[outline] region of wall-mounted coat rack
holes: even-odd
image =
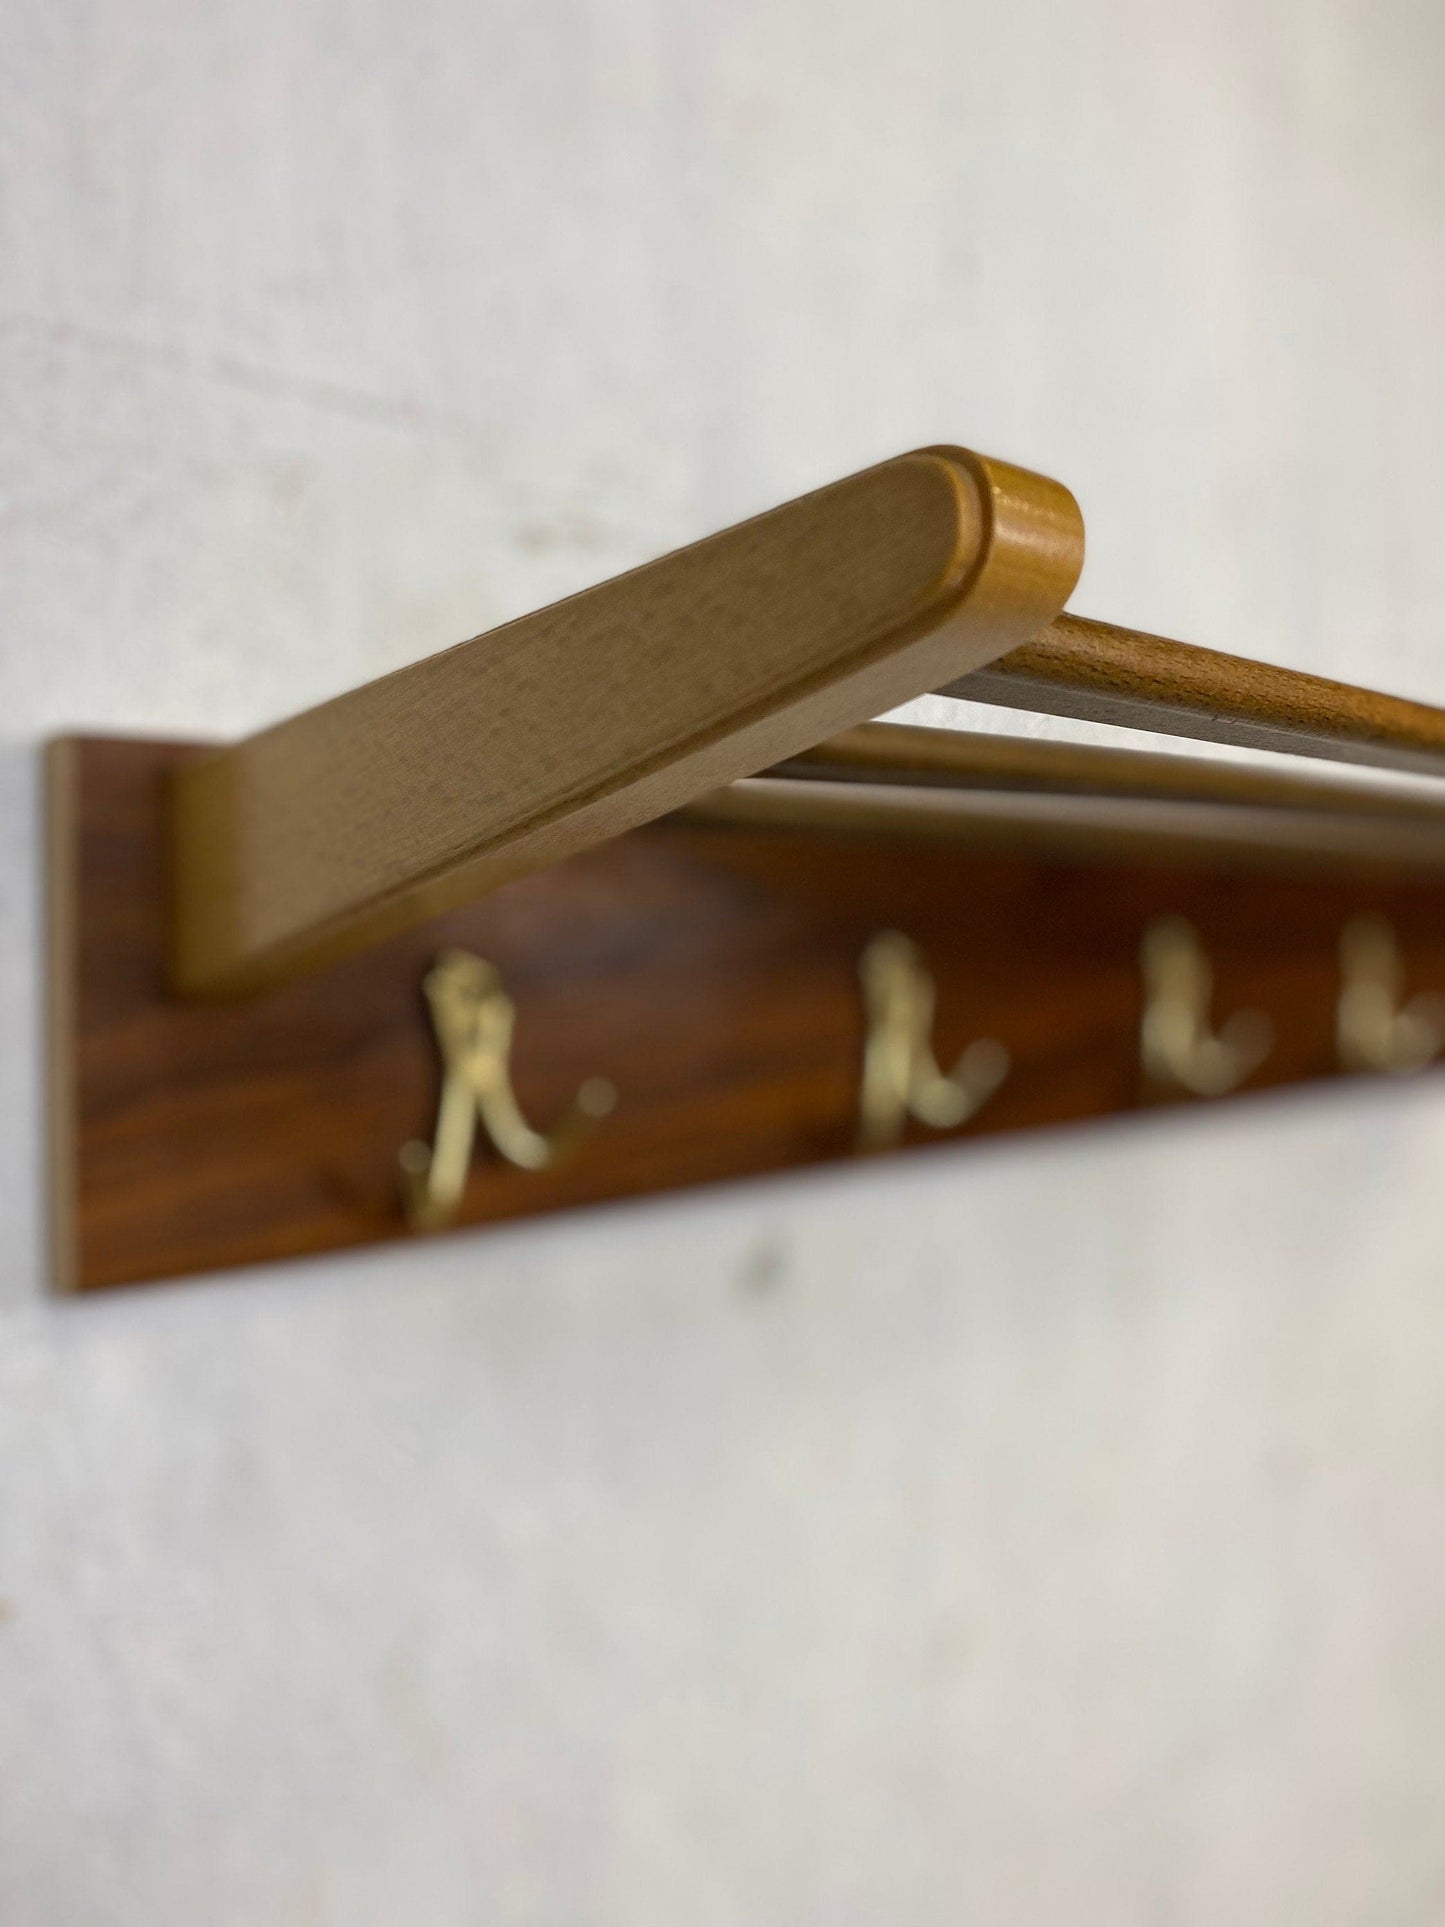
[[[56,1281],[82,1290],[315,1252],[980,1133],[1076,1120],[1340,1073],[1414,1072],[1445,1046],[1445,808],[1431,796],[1190,759],[877,724],[867,719],[925,691],[1354,763],[1445,775],[1445,712],[1062,614],[1084,553],[1078,507],[1057,483],[954,447],[903,456],[337,699],[233,746],[66,737],[50,746],[52,1135]]]

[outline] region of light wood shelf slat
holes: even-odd
[[[892,460],[329,702],[178,771],[173,790],[174,986],[184,994],[240,994],[321,964],[520,875],[622,832],[956,677],[1035,635],[1064,605],[1082,567],[1083,523],[1069,491],[1043,477],[954,448],[933,448]]]
[[[1196,739],[1437,776],[1445,775],[1445,711],[1431,706],[1070,614],[1062,614],[1032,639],[991,664],[941,687],[938,693],[958,699]]]
[[[763,773],[770,777],[863,784],[903,785],[975,792],[1028,792],[1130,799],[1144,805],[1152,801],[1238,805],[1365,816],[1445,826],[1445,789],[1387,787],[1342,776],[1308,777],[1286,770],[1198,757],[969,731],[872,722],[835,736]]]

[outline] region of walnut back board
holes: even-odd
[[[1275,1047],[1248,1087],[1257,1091],[1333,1074],[1337,938],[1345,920],[1365,910],[1391,919],[1414,988],[1445,987],[1445,879],[1387,865],[1237,870],[1209,857],[1148,861],[902,839],[884,834],[666,818],[543,870],[306,978],[231,1004],[184,1003],[166,995],[166,782],[198,750],[174,743],[67,738],[52,751],[52,1160],[57,1284],[83,1291],[410,1237],[397,1178],[399,1146],[432,1130],[440,1071],[420,982],[437,951],[459,945],[497,963],[519,1008],[514,1073],[523,1108],[543,1120],[560,1112],[586,1077],[605,1074],[621,1093],[616,1110],[566,1164],[532,1173],[478,1155],[458,1223],[468,1226],[855,1158],[864,1020],[858,957],[880,928],[904,930],[924,952],[937,986],[936,1045],[945,1065],[978,1035],[1002,1039],[1014,1060],[1002,1088],[960,1135],[976,1137],[1152,1109],[1140,1072],[1140,934],[1156,915],[1180,913],[1195,923],[1215,967],[1218,1010],[1257,1005],[1275,1023]],[[906,1144],[938,1143],[940,1134],[912,1129]]]

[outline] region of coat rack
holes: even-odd
[[[1321,1076],[1418,1072],[1445,1047],[1445,809],[1432,796],[1191,759],[869,723],[868,718],[926,691],[1356,764],[1445,774],[1445,712],[1062,614],[1083,562],[1082,519],[1059,484],[954,447],[902,456],[229,746],[69,737],[50,745],[51,1156],[56,1283],[80,1290],[289,1257],[981,1134],[1200,1102]]]

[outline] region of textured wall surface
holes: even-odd
[[[1445,701],[1445,124],[1439,114],[1445,22],[1434,0],[1207,0],[1203,6],[962,0],[568,0],[550,7],[420,0],[2,0],[0,58],[0,1916],[9,1927],[742,1923],[1301,1924],[1426,1921],[1445,1914],[1445,1080],[978,1150],[92,1304],[46,1299],[41,1225],[37,742],[55,726],[226,734],[257,724],[909,444],[952,437],[1060,474],[1082,497],[1091,538],[1081,609]]]

